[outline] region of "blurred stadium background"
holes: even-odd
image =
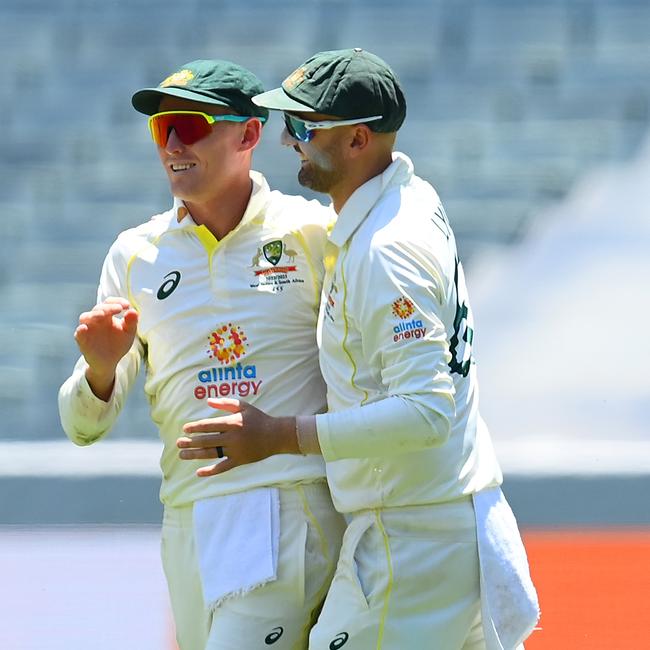
[[[458,237],[474,307],[482,409],[492,431],[506,475],[505,490],[524,531],[544,615],[527,648],[650,648],[650,493],[648,293],[650,278],[650,147],[646,141],[650,117],[650,3],[646,0],[267,0],[1,0],[0,23],[2,147],[0,151],[0,412],[0,649],[171,650],[173,636],[158,555],[158,441],[141,394],[133,395],[110,438],[94,448],[77,449],[63,437],[56,409],[56,392],[78,356],[72,336],[78,314],[93,303],[101,262],[116,233],[169,206],[168,190],[143,118],[130,107],[130,95],[138,88],[154,85],[183,63],[196,58],[229,58],[250,67],[272,88],[313,51],[359,46],[381,55],[396,69],[404,84],[410,111],[397,143],[440,193]],[[279,146],[280,119],[270,122],[254,164],[277,189],[298,193],[295,155]]]

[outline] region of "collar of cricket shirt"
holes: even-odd
[[[341,248],[354,233],[380,199],[390,188],[408,181],[412,177],[414,169],[411,160],[405,155],[399,152],[393,152],[393,161],[383,173],[374,177],[356,189],[343,206],[329,237],[330,241]]]
[[[250,175],[252,183],[252,192],[246,209],[238,226],[252,220],[263,212],[269,200],[270,194],[270,189],[265,178],[261,173],[251,170]],[[170,224],[170,228],[185,228],[189,226],[193,227],[197,225],[194,221],[189,210],[181,199],[174,197],[172,211],[173,218]]]

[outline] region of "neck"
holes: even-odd
[[[195,223],[205,226],[218,240],[222,239],[240,223],[248,205],[252,191],[252,181],[248,175],[232,181],[208,201],[200,202],[184,201]]]
[[[357,189],[370,180],[375,177],[382,174],[392,162],[392,153],[389,152],[366,165],[361,165],[353,166],[345,176],[346,180],[345,184],[331,189],[330,194],[334,210],[339,214],[347,201]]]

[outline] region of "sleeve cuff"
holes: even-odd
[[[73,374],[64,384],[59,393],[59,407],[63,428],[70,439],[77,444],[82,445],[91,444],[101,437],[109,427],[112,420],[114,409],[114,389],[109,402],[105,402],[94,395],[83,372]]]
[[[319,444],[321,452],[325,461],[339,460],[334,451],[332,436],[330,425],[330,420],[333,413],[317,414],[314,419]]]
[[[321,450],[318,437],[316,419],[312,414],[308,416],[296,416],[296,434],[298,446],[300,453],[304,455],[314,454],[321,455]]]

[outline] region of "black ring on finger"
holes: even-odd
[[[223,458],[224,456],[223,447],[219,446],[217,446],[216,449],[217,457],[219,458]]]

